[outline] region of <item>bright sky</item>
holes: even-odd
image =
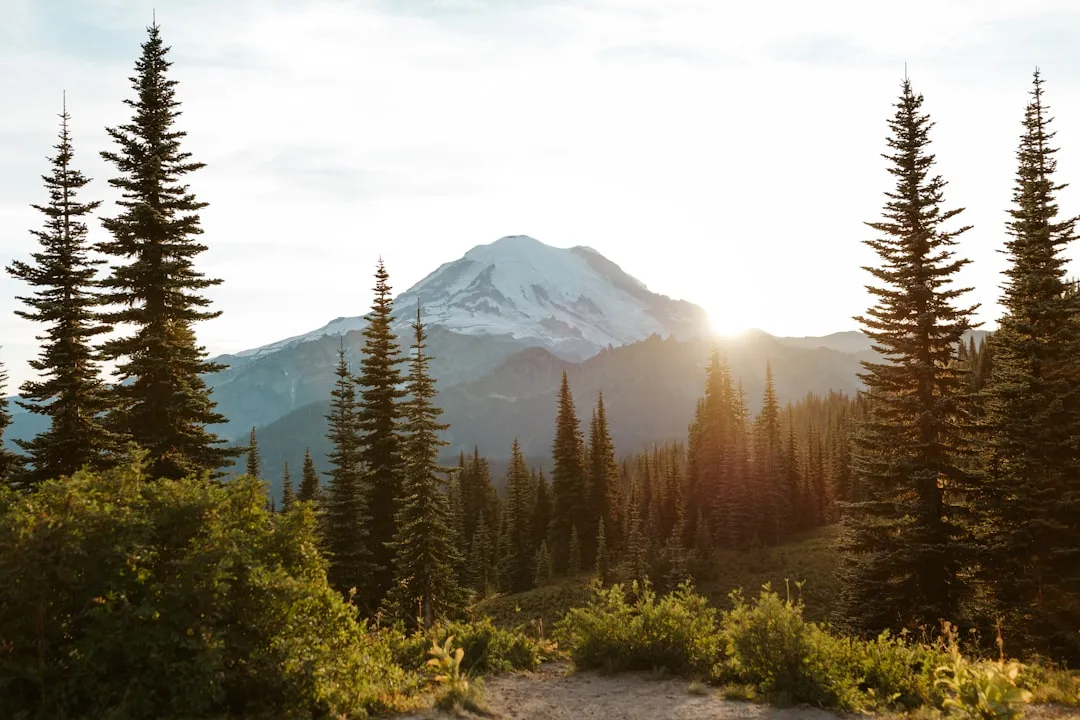
[[[723,2],[696,0],[2,0],[0,7],[0,158],[0,263],[28,255],[39,216],[28,204],[45,200],[39,177],[46,170],[64,88],[73,120],[78,165],[93,178],[92,196],[112,200],[106,181],[112,172],[96,154],[109,146],[103,128],[128,119],[129,77],[154,6],[172,55],[190,151],[209,167],[189,177],[194,192],[206,202],[203,269],[226,282],[212,294],[224,316],[199,328],[211,353],[241,350],[314,329],[335,317],[367,312],[374,262],[381,253],[399,292],[471,247],[510,234],[528,234],[554,246],[591,245],[656,291],[702,304],[726,328],[759,327],[775,334],[821,334],[855,327],[850,317],[865,310],[866,221],[877,220],[889,181],[880,153],[905,65],[937,124],[932,134],[949,205],[969,208],[960,218],[975,225],[960,249],[975,261],[965,278],[993,318],[1019,125],[1033,67],[1040,64],[1057,122],[1061,179],[1080,181],[1080,7],[1072,0],[907,0],[897,13],[865,0]],[[0,344],[15,385],[26,377],[35,327],[12,316],[19,284],[0,277]],[[1063,210],[1080,213],[1079,184],[1061,195]]]

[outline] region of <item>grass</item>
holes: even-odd
[[[509,627],[532,626],[536,634],[544,635],[572,608],[584,606],[591,596],[587,577],[581,576],[520,593],[499,595],[486,599],[476,604],[472,611],[473,618],[488,617],[498,626]]]
[[[717,609],[730,609],[730,592],[742,588],[753,591],[769,582],[774,588],[783,588],[786,582],[806,581],[802,593],[807,620],[822,621],[827,618],[831,601],[840,593],[835,571],[839,558],[837,548],[838,526],[831,526],[816,530],[783,545],[746,551],[717,550],[707,577],[697,579],[697,592],[706,597]],[[498,595],[479,602],[473,609],[473,617],[490,617],[497,626],[514,628],[531,624],[538,631],[552,628],[570,609],[584,606],[590,598],[589,576],[584,575],[521,593]]]
[[[739,588],[754,593],[766,584],[781,590],[789,580],[793,584],[805,580],[801,594],[807,620],[820,622],[825,621],[841,589],[836,575],[839,559],[837,544],[840,526],[834,525],[817,529],[782,545],[745,551],[719,550],[714,552],[714,560],[708,577],[698,578],[697,591],[704,596],[716,607],[724,611],[731,608],[730,594]]]

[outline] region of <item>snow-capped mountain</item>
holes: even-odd
[[[654,335],[684,339],[703,336],[709,333],[706,313],[698,306],[654,293],[594,250],[583,247],[559,250],[526,236],[511,236],[471,249],[460,259],[444,264],[395,299],[396,331],[407,348],[418,303],[428,332],[428,351],[434,358],[430,370],[442,388],[482,377],[511,355],[529,347],[540,347],[567,361],[580,362],[605,349],[637,342]],[[337,352],[343,344],[350,364],[360,359],[366,320],[361,315],[338,318],[314,331],[217,359],[229,368],[207,377],[219,409],[230,421],[223,435],[246,433],[252,425],[263,426],[310,403],[324,401],[332,388]]]
[[[655,334],[680,338],[699,336],[707,332],[707,318],[701,307],[650,292],[645,285],[589,247],[554,248],[528,236],[506,236],[492,243],[474,247],[458,260],[446,263],[394,300],[399,334],[406,337],[419,304],[425,324],[468,336],[501,336],[545,348],[570,360],[586,359],[603,348],[635,342]],[[318,330],[237,354],[238,358],[262,356],[329,335],[343,335],[363,328],[366,320],[362,317],[339,317]]]

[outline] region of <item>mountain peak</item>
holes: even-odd
[[[636,342],[654,334],[683,338],[708,334],[708,321],[702,308],[650,292],[647,287],[591,247],[555,248],[527,235],[508,235],[488,244],[474,246],[459,259],[443,265],[395,299],[396,328],[406,336],[419,304],[426,324],[464,336],[487,336],[511,340],[518,346],[536,345],[572,361],[584,360],[607,347]],[[343,335],[367,325],[363,317],[342,317],[315,331],[236,355],[257,356],[328,335]]]
[[[607,347],[635,342],[653,334],[685,336],[702,334],[707,326],[704,312],[696,306],[650,292],[647,287],[590,247],[555,248],[527,235],[512,235],[470,249],[461,259],[445,264],[394,301],[399,313],[420,304],[429,324],[441,325],[463,335],[506,336],[543,347],[572,361],[584,359]]]

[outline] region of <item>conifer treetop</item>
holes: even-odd
[[[130,81],[135,96],[124,101],[133,113],[129,122],[106,129],[117,149],[100,153],[118,172],[108,183],[120,191],[117,214],[101,221],[112,238],[95,246],[112,260],[109,276],[100,281],[112,310],[104,315],[105,321],[130,328],[130,334],[110,339],[101,347],[105,358],[117,360],[111,424],[149,452],[150,474],[155,477],[177,478],[208,473],[221,475],[220,468],[243,451],[229,448],[205,426],[226,422],[216,410],[204,375],[222,370],[224,366],[208,362],[206,349],[198,344],[193,324],[220,316],[202,291],[221,283],[196,270],[195,259],[208,248],[196,239],[202,234],[199,213],[208,203],[197,200],[183,178],[204,166],[180,145],[187,133],[174,127],[180,114],[175,80],[168,78],[168,51],[156,22],[150,26]]]
[[[99,471],[109,466],[118,444],[118,437],[100,419],[111,403],[100,373],[99,356],[92,344],[94,338],[112,329],[101,320],[96,268],[102,261],[91,257],[84,219],[100,206],[99,201],[81,201],[78,194],[90,181],[73,165],[74,155],[65,100],[50,173],[42,177],[48,196],[48,204],[31,206],[46,216],[43,229],[30,231],[38,242],[38,249],[32,253],[30,262],[16,260],[6,269],[11,276],[24,281],[33,291],[32,295],[16,298],[28,308],[14,311],[19,316],[43,326],[39,356],[29,363],[39,376],[22,384],[20,405],[31,412],[49,417],[49,428],[31,440],[17,442],[28,454],[30,470],[25,479],[30,484],[75,473],[84,467]]]

